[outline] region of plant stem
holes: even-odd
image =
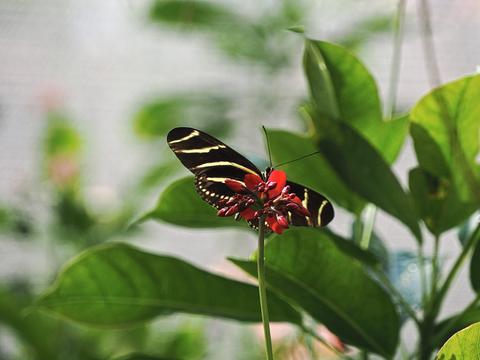
[[[385,108],[385,116],[387,120],[391,120],[393,118],[396,108],[396,102],[398,87],[398,82],[400,71],[400,63],[403,38],[403,31],[405,15],[406,0],[398,0],[394,26],[394,43],[390,73],[390,85],[388,91],[387,102]]]
[[[461,313],[456,316],[452,317],[448,323],[443,327],[443,329],[436,334],[432,342],[435,346],[435,344],[439,344],[445,337],[451,333],[460,322],[465,314],[477,307],[480,302],[480,294],[477,295],[472,301]]]
[[[429,78],[430,86],[433,88],[438,87],[441,83],[441,78],[438,63],[436,57],[435,47],[433,41],[433,33],[431,23],[430,9],[429,7],[428,0],[420,0],[418,3],[423,37],[422,38],[422,43],[424,48],[425,56],[426,70]]]
[[[370,244],[371,239],[376,216],[376,210],[377,210],[376,206],[372,204],[367,204],[365,211],[365,219],[360,241],[359,246],[363,249],[368,249]]]
[[[440,239],[438,235],[434,237],[434,247],[432,261],[431,287],[430,294],[430,301],[432,301],[435,297],[436,292],[438,288],[437,286],[437,282],[439,277],[439,251]]]
[[[448,275],[440,289],[437,296],[436,295],[435,301],[432,305],[432,311],[434,315],[437,315],[440,310],[443,300],[447,293],[447,292],[461,267],[475,247],[480,239],[480,224],[478,224],[476,228],[469,238],[467,242],[463,248],[461,253],[452,267]]]
[[[264,331],[265,341],[267,360],[274,360],[273,356],[272,343],[269,324],[269,318],[267,300],[265,277],[265,268],[264,247],[265,225],[265,217],[261,216],[259,220],[258,254],[257,261],[258,282],[259,286],[259,293],[261,313]]]
[[[423,244],[419,244],[418,247],[417,253],[418,263],[420,274],[420,279],[421,295],[422,297],[421,302],[423,307],[425,307],[427,302],[426,299],[427,286],[426,281],[427,276],[426,275],[425,262],[425,258],[423,250]]]
[[[432,338],[435,321],[440,311],[444,299],[453,281],[464,263],[480,239],[480,224],[479,224],[469,238],[460,255],[459,255],[438,292],[433,295],[431,301],[425,306],[424,317],[421,323],[420,332],[419,359],[424,360],[429,360],[436,344]]]

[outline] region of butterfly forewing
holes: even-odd
[[[182,127],[171,129],[167,137],[167,141],[169,146],[185,167],[187,167],[195,176],[195,184],[197,191],[203,199],[212,205],[219,208],[218,201],[232,196],[234,192],[224,184],[226,178],[243,182],[245,175],[249,173],[256,174],[262,176],[260,170],[251,162],[243,156],[217,139],[203,132],[192,128]]]
[[[334,210],[332,205],[329,200],[324,197],[324,196],[313,190],[293,182],[287,181],[287,184],[290,186],[291,192],[295,193],[300,199],[304,207],[308,209],[310,216],[306,217],[300,216],[289,212],[289,222],[294,226],[307,226],[318,227],[327,225],[334,217]]]

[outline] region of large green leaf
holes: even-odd
[[[480,75],[474,75],[452,82],[435,89],[420,100],[413,109],[410,115],[411,121],[419,127],[421,131],[412,132],[417,156],[421,167],[428,169],[434,174],[440,176],[445,174],[445,164],[451,174],[460,196],[463,201],[473,201],[480,202],[480,182],[476,168],[476,158],[480,149],[480,140],[478,135],[480,131],[480,122],[478,116],[480,112]],[[423,145],[427,133],[437,147]],[[440,155],[433,153],[440,151]]]
[[[350,344],[390,357],[395,351],[398,340],[399,326],[399,319],[391,299],[384,289],[368,276],[361,263],[343,252],[327,233],[312,228],[294,228],[279,236],[275,236],[267,243],[265,251],[267,272],[266,279],[269,288],[302,308],[318,321],[324,324],[343,340]],[[234,263],[252,275],[256,275],[255,262],[232,259]]]
[[[411,231],[420,242],[421,236],[417,220],[415,207],[411,198],[405,192],[387,162],[371,144],[349,126],[343,123],[337,123],[331,130],[329,136],[321,139],[319,145],[325,157],[343,181],[351,189],[367,200],[371,202],[403,222]]]
[[[254,322],[261,321],[257,287],[209,273],[179,259],[146,253],[126,244],[108,244],[88,250],[71,261],[63,270],[50,290],[38,300],[38,306],[48,309],[76,321],[96,325],[122,326],[150,320],[157,316],[179,312],[222,317],[241,321]],[[270,292],[268,296],[271,320],[301,324],[300,315],[289,305]]]
[[[194,186],[194,177],[188,176],[172,183],[162,192],[155,208],[142,217],[142,220],[154,219],[181,226],[197,228],[224,227],[245,227],[245,221],[236,221],[231,217],[218,217],[216,209],[201,199],[197,193]]]
[[[304,66],[312,98],[315,105],[317,115],[313,117],[314,124],[319,132],[322,128],[319,117],[333,120],[344,121],[359,131],[382,155],[390,164],[395,160],[403,144],[408,132],[408,119],[404,117],[391,121],[383,121],[380,101],[376,84],[372,76],[365,66],[350,52],[343,47],[325,42],[307,40],[305,45]]]
[[[454,334],[441,348],[436,357],[437,360],[471,360],[480,358],[480,348],[479,344],[480,334],[480,323],[476,323]]]
[[[288,174],[288,179],[313,189],[326,195],[331,200],[343,207],[356,214],[360,213],[364,205],[364,201],[351,191],[346,186],[333,170],[330,165],[320,153],[313,156],[297,161],[287,165],[283,168]],[[274,164],[277,164],[301,157],[301,156],[315,152],[317,149],[313,141],[308,137],[281,130],[268,130],[270,146]]]
[[[433,234],[438,235],[460,224],[472,214],[476,210],[476,206],[472,204],[468,204],[461,201],[453,184],[448,180],[444,178],[440,178],[421,168],[417,167],[409,172],[409,185],[411,193],[420,215],[429,229]]]

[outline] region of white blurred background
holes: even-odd
[[[52,106],[61,108],[84,139],[82,163],[84,193],[89,206],[94,209],[111,209],[119,206],[142,173],[164,155],[162,141],[146,142],[134,134],[135,113],[149,100],[181,92],[202,93],[206,89],[212,92],[234,94],[234,102],[227,115],[234,127],[226,141],[244,154],[259,158],[266,157],[260,125],[302,130],[295,108],[307,92],[301,64],[302,44],[301,35],[283,30],[281,37],[291,45],[290,63],[272,73],[258,62],[228,57],[213,43],[208,31],[184,31],[151,21],[149,17],[150,1],[144,0],[43,0],[0,0],[0,199],[2,204],[28,207],[35,210],[33,217],[42,224],[49,222],[46,210],[51,202],[42,172],[42,141],[47,123],[45,112]],[[255,248],[255,237],[235,230],[191,230],[148,221],[129,241],[159,253],[173,254],[206,268],[229,272],[225,256],[248,256]],[[477,0],[437,0],[431,1],[434,38],[441,75],[444,82],[475,72],[480,64],[480,5]],[[306,10],[303,20],[308,37],[340,42],[355,33],[358,26],[371,17],[392,18],[396,7],[396,1],[315,0],[298,2]],[[40,292],[49,283],[52,270],[48,233],[40,231],[41,242],[20,242],[6,234],[0,237],[0,282],[22,275],[28,276]],[[399,108],[406,111],[429,89],[419,27],[417,1],[408,1],[398,97]],[[355,50],[376,78],[383,96],[387,92],[392,51],[392,33],[387,29],[369,33]],[[380,212],[375,228],[391,250],[415,250],[415,242],[403,226]],[[279,8],[276,1],[227,0],[222,3],[242,15],[256,19]],[[456,284],[444,310],[447,315],[468,302],[472,294],[464,271]],[[405,185],[408,171],[417,162],[408,141],[394,168]],[[460,248],[453,230],[442,240],[441,253],[446,265]],[[138,212],[152,208],[164,184],[150,189],[137,199]],[[343,235],[349,233],[351,217],[340,210],[332,226]],[[261,96],[278,99],[273,105],[261,104]],[[408,343],[413,344],[412,327],[406,326]]]

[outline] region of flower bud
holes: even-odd
[[[285,216],[277,214],[276,218],[278,223],[283,227],[286,228],[289,226],[287,218]]]
[[[241,182],[235,180],[227,179],[226,179],[224,183],[228,187],[233,191],[237,193],[239,193],[245,191],[246,188],[245,187]]]
[[[221,208],[217,213],[217,216],[224,217],[226,216],[226,212],[230,209],[227,207],[223,207],[225,208]]]
[[[239,210],[239,206],[236,204],[235,204],[226,211],[225,216],[230,216],[234,214]]]
[[[287,209],[293,211],[297,210],[300,206],[297,203],[291,202],[286,205],[286,207]]]
[[[269,181],[267,184],[268,191],[269,190],[270,190],[274,189],[277,185],[277,183],[273,181]]]
[[[291,186],[287,185],[282,189],[282,195],[285,195],[289,193],[290,191],[290,187]]]
[[[289,199],[293,200],[296,196],[296,194],[292,193],[291,193],[288,195]]]

